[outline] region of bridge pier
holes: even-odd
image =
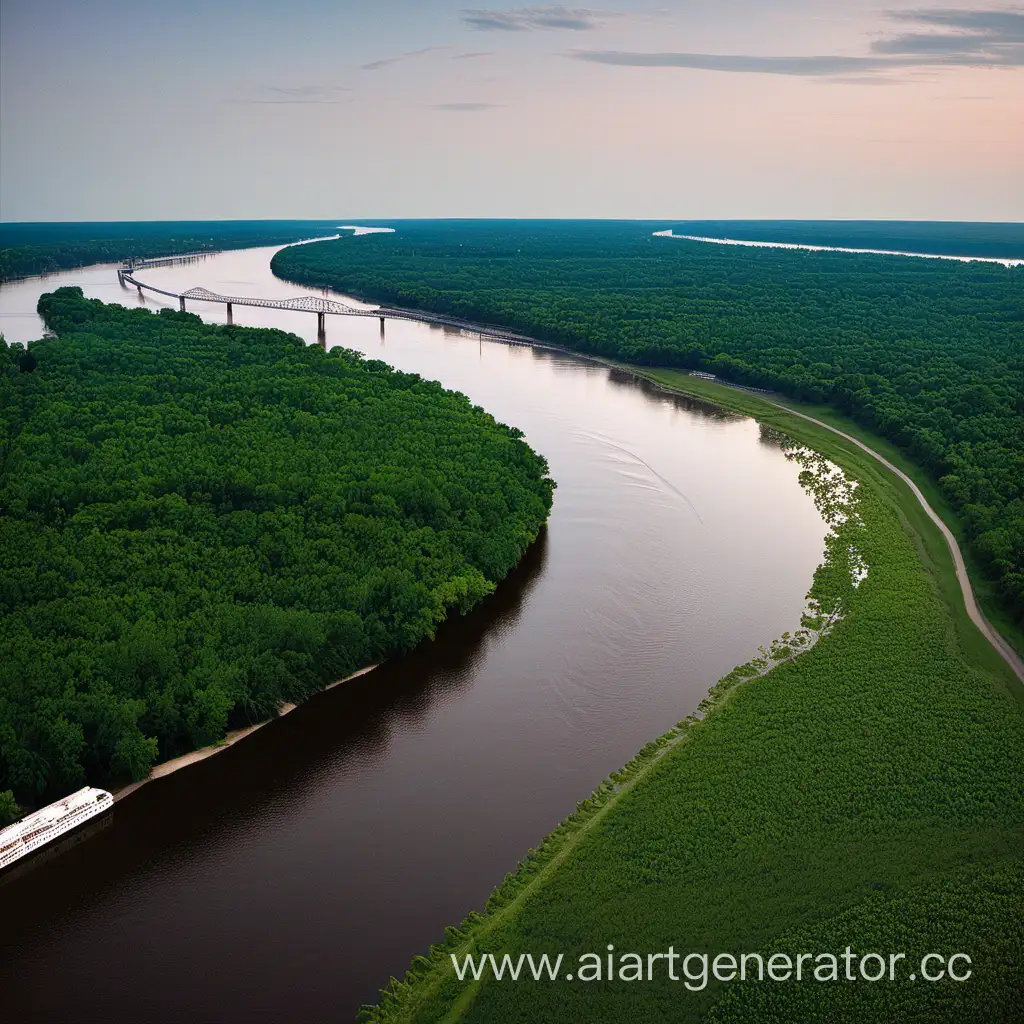
[[[232,303],[228,302],[226,305],[227,319],[227,324],[232,326],[233,322],[233,310]]]
[[[380,336],[383,338],[385,335],[385,317],[381,315],[380,320]]]
[[[184,296],[179,296],[180,311],[185,312],[186,310],[186,305]]]
[[[321,311],[317,313],[318,321],[318,337],[325,334],[326,329],[325,326],[325,313]]]

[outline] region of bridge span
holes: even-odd
[[[495,325],[483,325],[440,314],[384,306],[359,308],[325,297],[312,295],[281,299],[223,295],[200,286],[193,287],[182,292],[174,292],[154,286],[134,276],[141,270],[191,262],[201,257],[215,254],[211,252],[150,259],[134,259],[124,261],[117,271],[119,283],[124,287],[135,286],[140,294],[145,290],[179,300],[179,310],[186,311],[186,301],[212,302],[226,305],[228,324],[233,323],[233,306],[238,305],[309,312],[317,314],[318,326],[318,340],[324,343],[326,335],[326,315],[335,315],[379,318],[382,336],[387,319],[401,320],[446,326],[484,335],[516,345],[536,345],[537,341]]]

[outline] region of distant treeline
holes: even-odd
[[[144,776],[153,762],[219,740],[228,728],[272,717],[282,702],[300,700],[337,678],[429,638],[450,609],[466,610],[494,589],[537,536],[550,510],[553,485],[544,459],[465,396],[346,350],[310,347],[283,331],[205,325],[194,315],[163,310],[160,315],[84,299],[79,288],[63,288],[40,299],[39,310],[56,338],[0,348],[0,814],[12,814],[7,790],[32,805],[83,783]]]
[[[746,384],[778,390],[801,400],[828,403],[901,446],[936,478],[963,520],[973,552],[1019,620],[1024,615],[1024,268],[926,259],[722,246],[654,237],[640,222],[399,222],[397,233],[348,238],[284,250],[271,263],[280,276],[311,285],[333,287],[368,298],[496,323],[587,352],[638,363],[700,369]]]
[[[45,274],[101,262],[114,262],[129,257],[154,257],[197,251],[208,251],[287,243],[338,232],[336,222],[267,221],[183,222],[29,223],[0,224],[0,281],[32,275]]]
[[[753,221],[719,220],[715,221],[688,221],[665,225],[678,234],[757,241],[765,241],[852,248],[881,249],[905,252],[1013,259],[1024,259],[1024,223],[881,221]]]

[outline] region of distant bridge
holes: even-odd
[[[130,271],[134,269],[152,268],[175,265],[193,262],[205,257],[219,254],[223,250],[206,250],[152,258],[128,258],[122,261],[122,269]]]
[[[458,328],[519,345],[536,345],[534,340],[498,326],[482,325],[445,315],[383,306],[368,308],[357,308],[335,300],[313,295],[279,299],[223,295],[198,286],[182,292],[174,292],[156,287],[133,276],[140,270],[191,262],[201,257],[215,254],[202,252],[154,259],[133,259],[124,261],[118,269],[118,279],[122,286],[134,285],[141,295],[143,290],[178,299],[180,311],[186,311],[186,301],[216,302],[226,305],[228,323],[233,323],[233,306],[239,305],[316,313],[318,320],[318,338],[322,341],[325,337],[327,314],[361,317],[377,317],[380,321],[382,335],[387,318]]]

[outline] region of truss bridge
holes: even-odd
[[[498,326],[476,324],[451,316],[384,306],[361,308],[321,296],[310,295],[280,299],[243,296],[224,295],[200,286],[193,287],[181,292],[175,292],[157,287],[137,277],[139,271],[147,269],[192,262],[199,258],[214,253],[193,253],[175,257],[125,260],[118,269],[118,279],[122,286],[135,286],[141,294],[144,290],[177,299],[181,311],[187,311],[187,302],[211,302],[225,305],[228,324],[233,323],[233,306],[250,306],[315,313],[318,321],[318,336],[322,342],[325,338],[326,316],[331,315],[379,318],[382,333],[387,319],[393,319],[447,326],[488,336],[511,344],[524,345],[536,344],[533,340]]]

